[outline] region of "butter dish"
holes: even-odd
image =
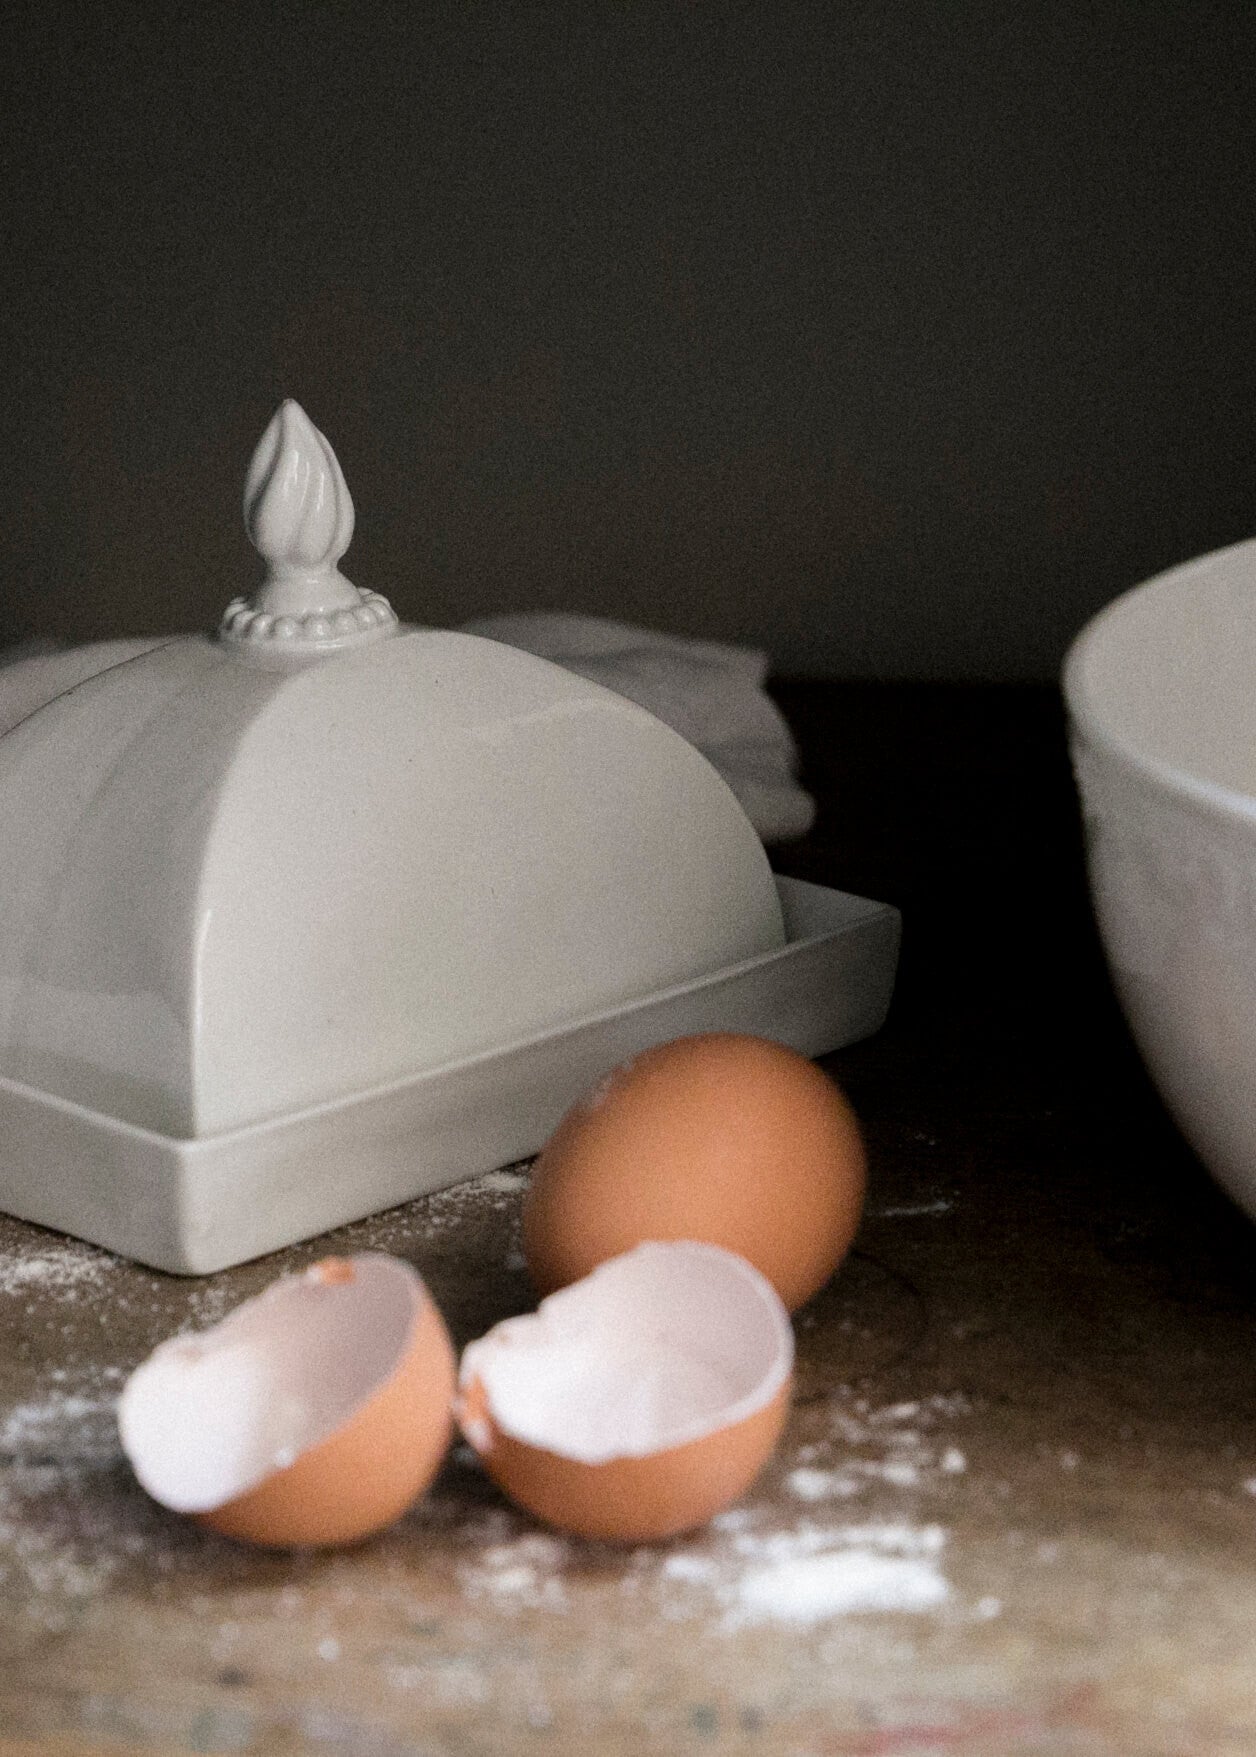
[[[890,1001],[898,916],[886,906],[774,878],[760,841],[728,786],[690,743],[632,702],[537,656],[473,634],[403,629],[384,597],[352,586],[338,568],[353,529],[353,506],[333,451],[295,403],[284,403],[257,448],[245,487],[246,524],[267,568],[255,593],[231,601],[216,635],[101,645],[19,662],[0,673],[0,1208],[173,1272],[203,1273],[242,1261],[536,1150],[573,1096],[606,1066],[650,1042],[700,1028],[755,1030],[816,1054],[876,1029]]]

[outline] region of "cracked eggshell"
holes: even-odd
[[[522,1246],[532,1280],[542,1295],[578,1279],[605,1260],[647,1239],[693,1239],[718,1244],[745,1257],[770,1279],[791,1311],[823,1287],[850,1247],[861,1216],[866,1182],[865,1150],[855,1112],[838,1086],[812,1060],[777,1042],[745,1034],[706,1032],[661,1043],[613,1069],[591,1092],[570,1108],[538,1158],[524,1204]]]
[[[747,1261],[717,1246],[683,1241],[642,1244],[542,1302],[536,1313],[504,1321],[464,1351],[460,1373],[459,1424],[491,1477],[506,1494],[546,1522],[584,1537],[629,1543],[664,1538],[700,1525],[748,1490],[776,1446],[788,1413],[795,1350],[789,1316],[771,1284]]]
[[[451,1437],[456,1361],[446,1325],[412,1266],[382,1253],[321,1261],[301,1275],[284,1277],[207,1331],[163,1342],[126,1382],[117,1411],[122,1445],[140,1483],[155,1500],[230,1537],[272,1547],[319,1546],[351,1543],[391,1523],[424,1491],[439,1469]]]

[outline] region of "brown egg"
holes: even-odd
[[[717,1247],[683,1242],[646,1244],[599,1267],[591,1276],[545,1299],[536,1313],[502,1322],[463,1353],[458,1422],[502,1491],[537,1516],[581,1536],[620,1543],[660,1539],[700,1525],[746,1491],[772,1453],[787,1416],[793,1364],[793,1337],[788,1315],[770,1283],[743,1259]]]
[[[857,1120],[843,1093],[813,1062],[780,1044],[752,1036],[715,1033],[680,1038],[647,1050],[614,1070],[564,1117],[534,1166],[523,1214],[523,1250],[533,1282],[543,1294],[577,1280],[604,1261],[647,1239],[691,1239],[718,1244],[747,1258],[769,1279],[792,1311],[824,1285],[849,1248],[860,1218],[865,1186],[865,1155]]]
[[[207,1331],[163,1342],[129,1378],[117,1412],[122,1444],[142,1486],[159,1502],[233,1538],[278,1547],[351,1543],[392,1522],[420,1495],[438,1471],[451,1438],[455,1359],[448,1332],[419,1275],[405,1261],[366,1252],[346,1259],[325,1259],[300,1276],[286,1276]]]

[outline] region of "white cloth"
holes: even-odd
[[[765,843],[804,834],[814,820],[814,800],[796,781],[797,753],[789,728],[765,689],[767,656],[755,649],[676,636],[599,617],[555,612],[531,612],[474,619],[462,625],[463,630],[532,652],[629,698],[675,729],[702,752],[727,782]]]

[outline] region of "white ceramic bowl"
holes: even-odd
[[[1115,986],[1140,1051],[1165,1101],[1191,1144],[1221,1183],[1256,1217],[1256,543],[1253,539],[1178,567],[1124,594],[1089,623],[1068,654],[1064,675],[1074,766],[1086,823],[1091,891]]]

